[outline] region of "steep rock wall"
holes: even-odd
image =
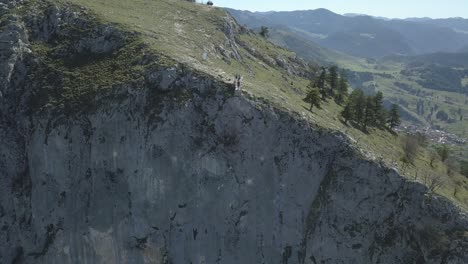
[[[166,69],[151,73],[151,85],[122,85],[114,88],[111,97],[100,98],[101,106],[94,111],[68,115],[51,112],[33,113],[24,110],[35,84],[25,82],[28,69],[36,63],[34,57],[23,49],[14,49],[16,58],[4,85],[0,118],[0,263],[311,263],[468,263],[467,215],[445,199],[427,194],[427,189],[419,184],[406,181],[397,172],[365,159],[341,133],[320,129],[292,114],[276,110],[246,94],[230,96],[224,85],[186,70]],[[10,57],[0,62],[12,64]],[[19,23],[18,34],[24,31]]]
[[[34,120],[31,134],[16,141],[21,143],[13,147],[9,129],[2,130],[2,154],[12,159],[3,164],[2,177],[9,186],[4,189],[2,203],[3,240],[2,256],[6,262],[19,255],[28,262],[53,263],[191,263],[463,263],[466,259],[466,243],[460,233],[466,232],[467,221],[465,216],[444,199],[425,195],[426,189],[417,184],[406,182],[395,172],[363,159],[340,134],[322,131],[282,113],[240,97],[224,98],[221,94],[208,96],[198,95],[183,104],[163,103],[157,119],[149,120],[143,111],[148,99],[144,94],[136,93],[119,105],[112,104],[91,115],[68,120],[52,128],[47,119]]]

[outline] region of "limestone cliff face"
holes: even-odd
[[[319,129],[297,116],[274,109],[246,94],[233,96],[226,92],[226,85],[189,71],[172,68],[149,73],[151,82],[120,85],[93,111],[66,116],[48,112],[39,114],[24,110],[37,84],[24,82],[35,60],[27,48],[28,38],[38,33],[26,28],[18,20],[10,20],[10,35],[26,36],[11,40],[9,47],[26,47],[8,49],[9,55],[1,57],[2,95],[0,111],[0,263],[290,263],[468,263],[468,216],[442,197],[429,195],[424,186],[404,180],[397,172],[365,159],[341,133]],[[187,94],[191,95],[175,101],[173,94]],[[98,41],[90,46],[100,45]]]

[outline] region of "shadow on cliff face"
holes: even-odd
[[[145,115],[146,90],[133,94],[118,104],[103,106],[102,110],[86,116],[90,123],[70,122],[47,129],[46,119],[35,119],[35,128],[29,138],[27,148],[32,197],[31,204],[35,216],[31,224],[31,232],[37,232],[42,237],[37,245],[23,246],[25,258],[48,260],[84,259],[100,262],[106,259],[117,262],[121,260],[143,263],[170,261],[183,264],[185,259],[197,260],[201,255],[206,263],[263,263],[313,263],[327,260],[336,263],[352,260],[358,263],[413,263],[448,259],[462,264],[466,221],[448,201],[427,195],[427,189],[419,184],[407,182],[392,170],[362,159],[341,133],[320,130],[300,119],[244,97],[224,97],[221,88],[218,93],[204,95],[197,93],[183,103],[163,102],[153,117]],[[156,117],[163,121],[147,127],[148,119]],[[197,91],[199,82],[186,82],[187,87]],[[434,227],[436,231],[427,231],[427,227]],[[48,176],[43,185],[43,174]]]

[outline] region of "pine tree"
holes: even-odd
[[[314,86],[318,87],[319,91],[321,95],[322,99],[325,99],[327,95],[326,86],[325,88],[326,76],[326,70],[323,66],[322,69],[321,73],[317,79],[316,81],[316,85]]]
[[[348,94],[348,84],[346,79],[343,73],[342,74],[339,80],[338,89],[337,93],[335,98],[336,98],[337,103],[340,104],[344,102]]]
[[[379,93],[378,91],[374,97],[374,99],[376,110],[380,110],[382,108],[383,102],[383,94],[380,90]]]
[[[342,112],[341,111],[341,115],[343,118],[345,123],[349,122],[348,121],[353,119],[353,113],[352,108],[350,103],[348,101],[345,106]]]
[[[365,110],[366,100],[364,95],[362,92],[362,96],[360,93],[360,95],[357,99],[355,107],[356,118],[357,122],[362,126],[365,121]]]
[[[262,37],[267,38],[269,37],[269,28],[265,26],[262,26],[259,33]]]
[[[374,97],[374,104],[375,110],[374,108],[375,116],[375,125],[381,128],[385,126],[387,115],[386,111],[383,107],[383,94],[380,90]]]
[[[337,66],[333,66],[329,68],[329,70],[328,81],[330,86],[329,95],[332,96],[337,92],[338,84],[338,68]]]
[[[401,121],[400,120],[400,116],[398,110],[398,106],[395,104],[393,104],[391,109],[389,113],[389,117],[388,122],[390,128],[393,129],[400,125]]]
[[[320,96],[319,90],[316,88],[311,88],[307,93],[306,98],[303,100],[311,105],[309,110],[312,111],[313,107],[315,106],[318,108],[320,108],[321,101]]]
[[[386,109],[382,107],[380,111],[377,113],[376,118],[376,124],[378,128],[383,129],[384,129],[387,121],[389,117],[389,113]]]
[[[361,125],[365,122],[364,121],[366,102],[365,96],[362,90],[358,89],[355,89],[351,94],[349,98],[349,101],[351,105],[351,110],[353,114],[353,120],[359,124]]]
[[[317,80],[315,79],[310,79],[309,84],[308,83],[307,87],[309,90],[317,87]]]
[[[375,124],[375,98],[371,96],[367,96],[366,98],[366,102],[364,118],[364,128],[366,128],[369,126],[374,126]]]

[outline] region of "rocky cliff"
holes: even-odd
[[[426,187],[406,180],[396,171],[366,159],[348,140],[346,135],[317,127],[295,114],[279,110],[247,93],[233,94],[230,85],[185,67],[160,65],[146,69],[140,77],[131,78],[102,91],[89,90],[75,79],[66,80],[67,73],[53,68],[47,60],[64,59],[80,65],[88,63],[75,59],[103,56],[117,64],[122,63],[115,51],[129,48],[127,44],[132,35],[120,31],[111,25],[97,24],[87,19],[87,10],[75,11],[68,7],[45,4],[44,13],[21,12],[24,3],[4,0],[1,5],[0,62],[1,89],[0,124],[0,263],[311,263],[468,263],[468,216],[444,198],[430,194]],[[38,39],[55,48],[44,57],[34,43]],[[143,66],[158,58],[146,54],[138,63]],[[70,25],[81,25],[79,35]],[[80,89],[82,93],[69,93]]]

